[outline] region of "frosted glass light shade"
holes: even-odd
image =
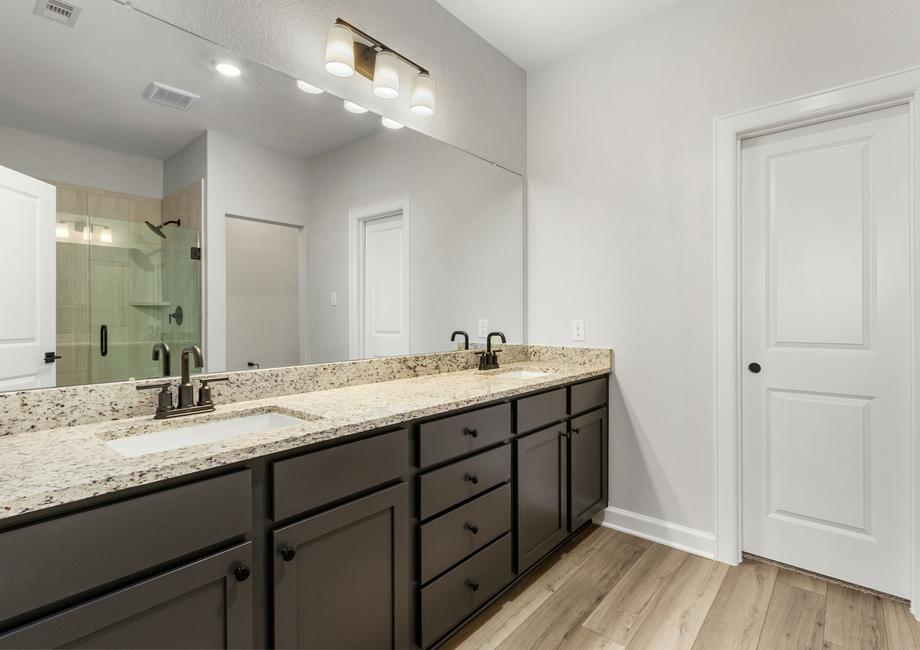
[[[325,55],[325,67],[328,72],[338,77],[351,77],[354,73],[354,44],[352,32],[345,26],[338,24],[333,24],[328,31]]]
[[[230,77],[239,77],[241,74],[241,69],[235,65],[227,62],[220,62],[215,64],[216,70],[223,75]]]
[[[343,104],[346,111],[357,114],[361,114],[365,113],[369,110],[362,106],[348,100],[344,100]]]
[[[398,97],[399,93],[399,60],[392,52],[382,51],[376,55],[374,76],[373,80],[374,92],[377,96],[388,99],[392,99]]]
[[[69,239],[70,235],[70,229],[68,223],[63,221],[59,221],[56,225],[55,232],[57,238]]]
[[[297,80],[296,83],[298,89],[305,93],[310,94],[323,94],[324,90],[318,87],[306,82],[301,80]]]
[[[110,228],[106,226],[103,226],[100,236],[100,241],[103,243],[112,243],[113,239],[112,236],[112,232]]]
[[[410,110],[415,114],[423,116],[430,116],[434,114],[435,110],[435,99],[433,85],[430,75],[423,73],[419,73],[414,80]]]
[[[389,129],[400,129],[404,127],[404,125],[388,117],[382,116],[381,118],[381,122],[383,126]]]

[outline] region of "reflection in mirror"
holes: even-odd
[[[203,347],[208,373],[456,349],[450,333],[465,329],[480,344],[488,330],[503,330],[511,344],[523,342],[523,186],[519,175],[406,128],[385,128],[377,114],[347,112],[340,97],[302,92],[292,77],[250,62],[209,42],[112,1],[86,1],[74,25],[68,27],[35,15],[29,2],[0,4],[0,200],[0,300],[0,391],[157,377],[176,372],[181,349],[194,344]],[[217,71],[223,62],[239,69],[236,77]],[[164,350],[173,355],[170,369]]]

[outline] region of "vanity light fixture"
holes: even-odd
[[[431,116],[435,111],[435,100],[433,86],[431,78],[428,73],[419,73],[414,80],[410,110],[414,113],[421,116]]]
[[[340,18],[335,21],[327,35],[325,66],[327,71],[337,76],[348,77],[357,72],[373,82],[373,91],[379,97],[391,99],[399,96],[399,62],[405,63],[417,72],[413,85],[411,109],[413,113],[423,116],[433,115],[435,111],[435,95],[430,73],[418,64]]]
[[[226,76],[231,77],[239,77],[241,74],[241,69],[237,66],[233,64],[226,62],[215,63],[215,69],[220,73]]]
[[[301,80],[297,80],[296,83],[298,89],[305,93],[317,95],[325,93],[323,89]]]
[[[346,111],[357,114],[362,114],[368,112],[368,109],[355,103],[348,100],[344,100],[343,104]]]
[[[393,52],[382,51],[377,54],[374,68],[373,87],[374,93],[378,96],[387,99],[392,99],[398,97],[399,93],[399,60]]]
[[[58,221],[56,225],[55,232],[56,238],[69,239],[70,235],[70,229],[69,224],[65,221]]]
[[[112,243],[113,240],[111,228],[107,226],[103,226],[101,230],[100,237],[100,242],[105,243]]]
[[[400,129],[404,127],[404,125],[392,119],[385,116],[381,116],[381,122],[383,126],[389,129]]]
[[[355,70],[355,46],[352,31],[342,24],[336,23],[330,27],[327,37],[325,53],[325,69],[330,73],[339,77],[349,77],[353,75]]]

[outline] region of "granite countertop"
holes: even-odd
[[[149,416],[0,436],[0,519],[74,502],[91,497],[338,438],[441,413],[609,373],[610,365],[590,365],[560,361],[532,361],[508,364],[496,371],[465,370],[235,403],[216,407],[216,412],[170,420],[154,420]],[[104,443],[108,440],[262,412],[274,412],[305,419],[303,423],[281,428],[262,434],[248,435],[125,459]],[[529,369],[551,372],[551,376],[524,379],[506,375],[508,370]]]

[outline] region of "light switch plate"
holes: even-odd
[[[478,336],[485,338],[488,334],[488,319],[480,319],[478,323]]]
[[[576,342],[585,342],[585,323],[583,319],[575,319],[571,321],[572,335],[572,340]]]
[[[333,291],[331,292],[330,293],[330,303],[329,301],[330,306],[337,306],[337,292]]]

